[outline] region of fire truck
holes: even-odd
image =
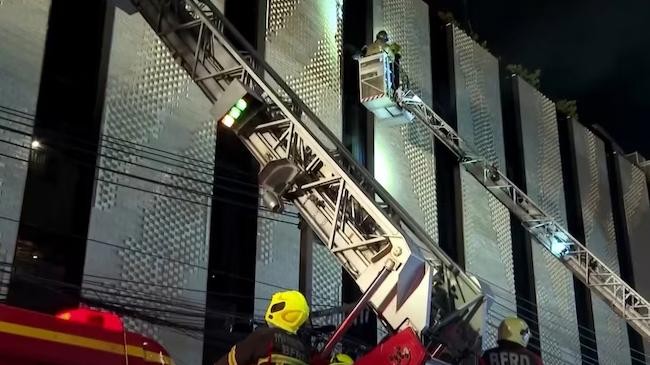
[[[174,365],[173,361],[165,349],[155,341],[139,334],[127,331],[124,327],[121,319],[116,314],[84,308],[80,308],[62,312],[55,316],[39,313],[0,304],[0,365],[85,365],[89,364],[100,365]]]

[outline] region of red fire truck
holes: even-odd
[[[167,365],[175,364],[165,349],[155,341],[124,329],[121,319],[115,314],[83,308],[66,311],[54,316],[33,312],[0,304],[0,365],[120,365],[150,365],[154,364]]]

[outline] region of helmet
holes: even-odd
[[[388,42],[389,40],[387,32],[384,30],[382,30],[377,33],[376,38],[377,40],[381,40],[385,42]]]
[[[530,330],[526,322],[518,318],[514,317],[509,318],[505,318],[501,323],[498,329],[498,341],[507,341],[511,342],[516,343],[526,348],[530,337]]]
[[[342,353],[340,353],[335,355],[332,359],[330,363],[330,365],[352,365],[354,364],[354,360],[349,355]]]
[[[299,291],[285,291],[276,293],[272,297],[265,315],[265,319],[269,326],[280,328],[290,333],[295,334],[300,327],[309,318],[309,306],[304,296]]]

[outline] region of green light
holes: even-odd
[[[232,118],[237,119],[241,116],[241,110],[235,107],[232,107],[228,114],[232,117]]]
[[[238,100],[235,106],[240,110],[243,111],[245,110],[247,106],[247,102],[243,99],[239,99],[241,100]]]

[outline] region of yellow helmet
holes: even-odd
[[[271,326],[282,329],[290,333],[295,334],[302,325],[309,317],[309,306],[304,296],[299,291],[286,291],[275,293],[272,297],[266,312],[265,317],[266,322]]]
[[[526,322],[518,318],[514,317],[505,318],[501,323],[498,329],[498,341],[507,341],[516,343],[524,347],[526,347],[530,338],[531,333],[529,328]]]
[[[330,365],[352,365],[354,364],[354,360],[349,355],[342,353],[340,353],[335,355],[332,359],[330,363]]]

